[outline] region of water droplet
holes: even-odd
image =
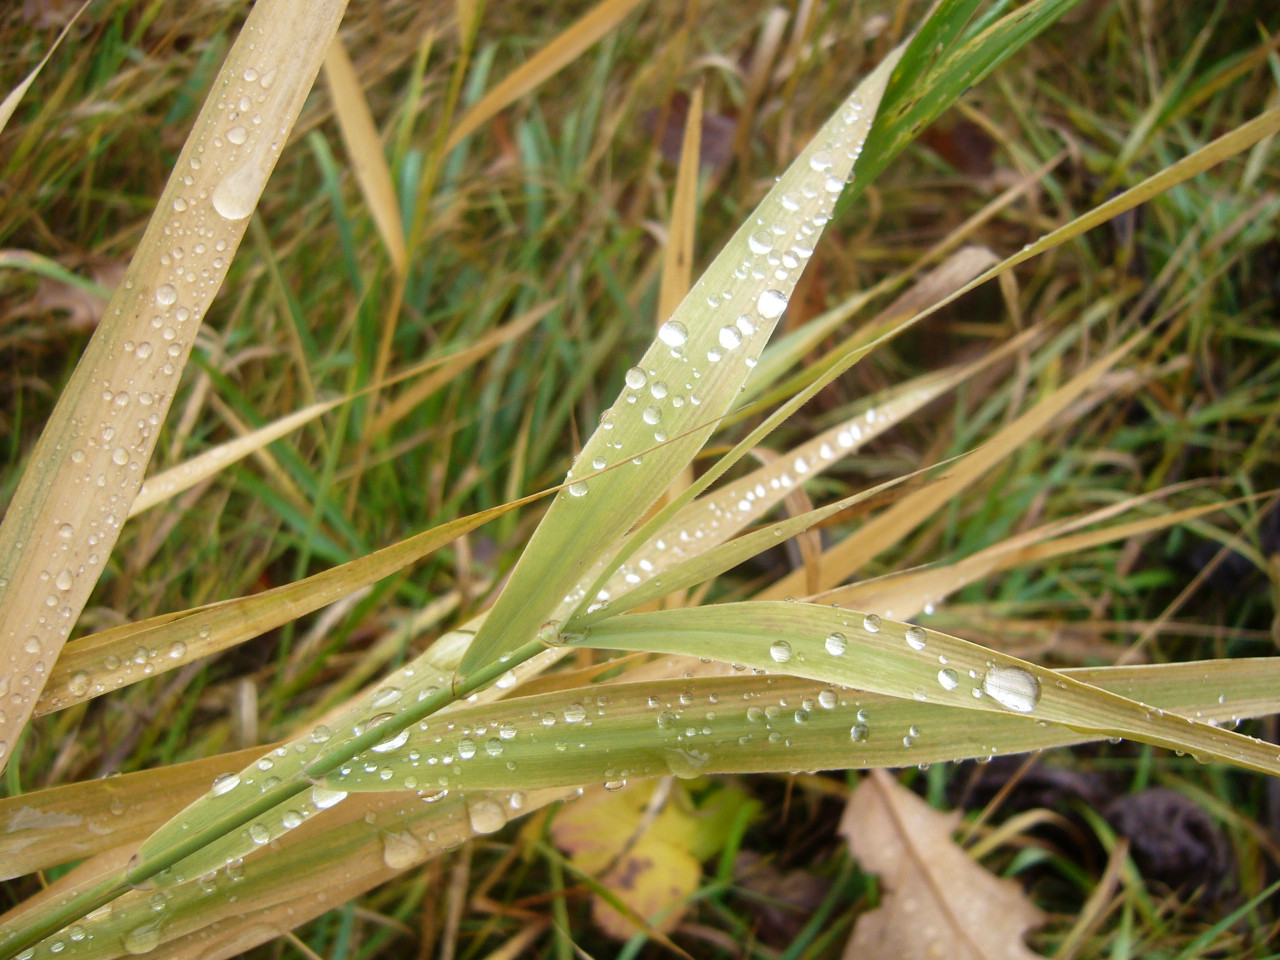
[[[165,306],[173,304],[177,298],[177,292],[175,287],[171,284],[166,283],[158,286],[155,292],[155,299],[158,304]]]
[[[577,481],[569,485],[567,489],[569,493],[572,497],[582,497],[586,495],[588,491],[588,484],[584,481]]]
[[[647,384],[647,375],[644,370],[637,366],[629,368],[625,375],[625,381],[628,387],[639,390]]]
[[[865,742],[868,738],[870,733],[869,728],[865,723],[857,723],[850,728],[850,739],[854,742]]]
[[[371,706],[375,708],[379,708],[387,706],[399,700],[402,696],[402,692],[399,688],[392,686],[387,686],[376,691],[371,701]]]
[[[331,730],[324,724],[319,724],[310,732],[310,739],[315,743],[319,744],[327,742],[331,738],[332,734]]]
[[[869,614],[864,617],[863,626],[866,631],[872,633],[878,633],[881,628],[881,618],[875,614]]]
[[[463,737],[457,744],[457,752],[460,758],[467,759],[474,757],[476,750],[475,742],[470,738]]]
[[[88,692],[89,686],[89,678],[87,673],[83,671],[75,671],[68,680],[68,690],[73,696],[80,697],[84,696]]]
[[[660,409],[655,406],[650,406],[645,408],[642,415],[644,422],[650,425],[655,425],[661,421],[662,414]]]
[[[70,539],[74,533],[74,527],[69,523],[64,523],[59,526],[57,531],[59,538],[66,540]]]
[[[818,696],[818,703],[825,709],[832,709],[838,704],[838,698],[834,690],[828,689],[823,689]]]
[[[220,796],[225,794],[232,790],[240,784],[240,775],[233,773],[219,775],[215,778],[212,784],[210,793],[215,796]]]
[[[563,712],[565,721],[569,723],[576,723],[585,720],[586,716],[586,709],[579,703],[572,703],[565,707]]]
[[[383,861],[387,867],[398,870],[406,869],[419,861],[423,854],[423,844],[408,830],[394,833],[388,833],[383,836]]]
[[[42,645],[37,635],[29,635],[24,642],[23,649],[30,654],[37,654],[41,651]]]
[[[733,350],[742,344],[742,337],[737,327],[727,325],[720,329],[718,337],[720,345],[726,350]]]
[[[905,638],[907,643],[913,650],[922,651],[926,645],[926,633],[924,629],[918,626],[914,625],[906,629]]]
[[[847,638],[843,633],[836,631],[828,635],[825,641],[825,647],[828,653],[834,656],[840,656],[845,653],[847,646]]]
[[[959,679],[956,671],[950,668],[944,668],[938,671],[938,682],[944,689],[950,691],[956,689],[959,683]]]
[[[1018,667],[993,666],[988,671],[982,682],[982,690],[993,699],[1010,710],[1021,713],[1029,713],[1033,711],[1040,697],[1041,693],[1039,681],[1028,672]]]
[[[318,809],[326,809],[332,807],[346,798],[347,792],[332,790],[316,786],[311,789],[310,794],[311,803]]]
[[[769,652],[773,660],[778,663],[784,663],[790,660],[792,656],[792,650],[790,644],[782,639],[771,644]]]
[[[824,172],[831,168],[833,164],[831,154],[825,150],[820,150],[811,155],[809,163],[811,169],[817,172]]]
[[[772,319],[781,315],[787,307],[787,297],[777,290],[769,289],[761,293],[757,299],[757,309],[762,318]]]
[[[128,931],[122,939],[122,946],[127,953],[135,955],[141,955],[152,951],[160,945],[161,921],[157,920],[142,924]]]
[[[263,845],[270,841],[271,837],[270,832],[266,825],[260,822],[256,822],[251,825],[248,830],[249,836],[253,843],[257,845]]]
[[[661,341],[671,347],[678,347],[684,345],[688,338],[688,331],[684,324],[675,320],[670,320],[661,325],[657,335]]]
[[[467,803],[467,809],[468,817],[472,828],[476,833],[483,834],[493,833],[501,829],[507,822],[506,814],[499,804],[489,798],[482,798]]]
[[[266,180],[266,174],[257,160],[251,160],[248,164],[223,178],[214,189],[211,199],[212,205],[217,213],[228,220],[239,220],[249,216],[253,211]]]
[[[769,253],[774,247],[773,237],[768,231],[762,230],[751,233],[748,239],[748,244],[749,248],[753,254],[762,255]]]
[[[289,809],[284,812],[282,816],[282,824],[287,830],[291,830],[301,825],[304,819],[302,813],[295,809]]]
[[[231,128],[227,132],[226,137],[229,142],[236,145],[240,145],[246,142],[247,136],[247,130],[242,126],[237,125]]]

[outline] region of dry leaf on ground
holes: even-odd
[[[855,790],[839,827],[863,869],[881,877],[881,906],[860,917],[844,954],[845,960],[889,956],[900,960],[1034,960],[1039,956],[1026,948],[1021,939],[1026,930],[1043,922],[1044,917],[1016,883],[990,875],[951,839],[959,814],[940,814],[881,770],[872,772]]]

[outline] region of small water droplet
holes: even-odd
[[[459,757],[465,760],[474,757],[476,750],[475,742],[470,738],[465,737],[460,739],[457,745],[457,752]]]
[[[173,304],[177,298],[177,292],[175,287],[171,284],[166,283],[158,286],[155,292],[155,299],[157,303],[163,306],[167,306]]]
[[[629,368],[625,375],[625,381],[628,387],[639,390],[647,384],[647,375],[644,370],[637,366]]]
[[[260,822],[254,822],[248,829],[249,836],[253,843],[257,845],[263,845],[270,841],[271,837],[270,832],[266,825]]]
[[[912,625],[906,630],[905,639],[908,645],[914,650],[921,651],[925,648],[927,635],[924,629],[916,625]]]
[[[847,648],[847,638],[843,633],[836,631],[828,635],[825,641],[825,647],[828,653],[834,656],[840,656],[844,654]]]
[[[74,534],[74,527],[69,523],[63,523],[58,528],[57,533],[60,539],[69,540]]]
[[[866,631],[872,633],[878,633],[881,628],[881,618],[875,614],[867,614],[863,620],[863,626]]]
[[[956,671],[950,668],[944,668],[938,671],[938,682],[944,689],[950,691],[956,689],[959,683],[959,679]]]
[[[71,694],[77,697],[82,697],[88,692],[89,686],[89,678],[87,673],[83,671],[75,671],[68,680],[68,689]]]
[[[865,742],[868,738],[870,733],[869,728],[865,723],[857,723],[850,728],[850,739],[854,742]]]
[[[718,337],[720,345],[726,350],[733,350],[742,344],[742,337],[740,332],[736,326],[731,326],[727,325],[720,329]]]
[[[569,485],[567,489],[569,493],[572,497],[582,497],[586,495],[588,491],[588,484],[584,481],[577,481]]]
[[[247,138],[247,130],[242,126],[237,125],[231,128],[227,132],[226,137],[229,142],[236,145],[240,145],[244,144]]]
[[[784,663],[790,660],[792,656],[792,650],[790,645],[787,641],[779,640],[771,644],[769,651],[772,659],[778,663]]]

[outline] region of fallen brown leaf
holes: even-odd
[[[880,875],[882,890],[881,906],[860,917],[844,953],[845,960],[880,957],[904,960],[1035,960],[1040,956],[1027,949],[1022,940],[1025,930],[1043,923],[1044,915],[1028,899],[1017,883],[990,875],[951,839],[960,815],[938,813],[883,771],[874,771],[856,788],[838,828],[864,870]]]

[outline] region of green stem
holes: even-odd
[[[148,859],[132,863],[123,871],[70,898],[42,917],[26,924],[19,917],[0,936],[0,950],[6,960],[115,899],[132,888],[138,888],[151,878],[312,786],[312,781],[322,778],[367,749],[388,739],[447,705],[488,686],[514,666],[528,660],[546,648],[541,641],[531,641],[508,656],[456,681],[452,687],[416,703],[387,720],[336,746],[331,753],[319,757],[306,767],[299,776],[262,794],[250,804],[229,812],[183,840]]]

